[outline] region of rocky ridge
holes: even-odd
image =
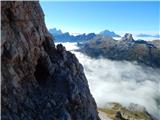
[[[94,33],[89,33],[87,34],[85,33],[77,35],[72,35],[68,32],[63,33],[60,29],[58,30],[55,28],[51,28],[53,29],[49,29],[49,32],[54,36],[55,40],[55,42],[85,42],[95,38],[96,36],[113,37],[119,37],[121,36],[112,31],[106,30],[102,31],[99,33],[98,34]]]
[[[134,40],[132,36],[132,34],[126,33],[122,39],[120,40],[114,40],[113,38],[109,37],[104,37],[98,36],[91,40],[87,42],[81,43],[78,44],[80,48],[80,51],[92,57],[97,58],[103,56],[101,57],[107,58],[113,60],[120,60],[135,61],[139,64],[154,67],[160,68],[160,41],[158,40],[149,41],[139,40]]]
[[[94,38],[96,35],[95,33],[83,34],[78,35],[74,36],[75,35],[70,35],[68,32],[56,35],[55,33],[50,32],[54,37],[55,38],[55,42],[82,42],[87,41]]]
[[[30,2],[29,1],[25,2],[19,1],[6,2],[2,1],[1,4],[2,19],[1,20],[1,58],[2,66],[1,97],[2,95],[1,104],[1,118],[4,120],[44,120],[99,120],[99,118],[96,109],[96,104],[89,90],[88,84],[86,78],[84,74],[82,65],[78,61],[74,54],[65,50],[65,48],[61,45],[55,46],[51,36],[48,32],[45,25],[44,20],[44,15],[42,10],[38,2],[34,1]]]

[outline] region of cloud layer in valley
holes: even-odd
[[[106,106],[107,103],[112,102],[117,102],[123,104],[124,106],[128,106],[131,102],[132,103],[138,104],[144,106],[147,110],[148,112],[157,117],[160,111],[160,81],[159,83],[160,77],[160,69],[154,69],[150,67],[140,66],[135,63],[133,63],[125,61],[110,61],[112,60],[102,58],[98,59],[94,59],[87,56],[79,52],[71,51],[78,57],[79,61],[83,64],[85,72],[86,77],[87,77],[90,89],[92,94],[95,99],[98,106],[98,107],[102,107]],[[71,50],[78,49],[78,48],[75,43],[64,43],[63,45],[65,46],[67,50]]]

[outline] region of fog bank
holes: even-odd
[[[99,107],[105,107],[108,102],[116,102],[120,103],[125,106],[127,106],[131,103],[133,103],[141,105],[145,107],[149,113],[150,113],[158,118],[160,111],[160,69],[154,69],[150,67],[143,67],[136,64],[136,63],[124,61],[110,61],[112,60],[102,58],[98,59],[94,59],[87,56],[79,52],[73,51],[74,49],[78,49],[78,48],[75,43],[63,43],[63,44],[66,48],[66,49],[71,51],[76,55],[80,62],[84,67],[86,77],[87,77],[90,89],[92,94],[95,99],[98,106]]]

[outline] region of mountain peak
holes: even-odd
[[[51,28],[53,29],[49,29],[49,31],[50,33],[56,35],[60,35],[64,33],[59,29],[59,30],[55,28]]]
[[[105,36],[115,37],[119,37],[121,36],[112,31],[106,30],[102,31],[98,34]]]
[[[121,40],[130,41],[134,41],[132,34],[128,33],[125,33],[125,34],[122,38]]]

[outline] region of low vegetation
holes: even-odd
[[[111,106],[110,107],[100,108],[97,110],[105,113],[106,113],[108,117],[109,117],[114,120],[117,120],[116,116],[117,112],[120,112],[123,118],[127,120],[152,120],[151,116],[145,111],[132,110],[128,108],[124,107],[118,103],[111,103]]]

